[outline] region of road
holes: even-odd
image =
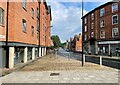
[[[60,48],[58,52],[57,53],[57,54],[65,57],[69,59],[73,59],[81,61],[82,59],[82,54],[78,53],[68,52]],[[120,69],[119,65],[120,67],[120,61],[113,59],[111,59],[103,58],[102,64],[109,67]],[[86,62],[90,62],[94,63],[99,64],[99,58],[91,57],[86,57]]]

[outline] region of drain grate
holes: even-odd
[[[59,73],[51,73],[50,76],[59,76]]]

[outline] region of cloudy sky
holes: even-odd
[[[52,2],[48,2],[48,5],[51,5],[52,9],[52,23],[51,23],[53,27],[51,29],[51,34],[54,35],[58,35],[60,37],[61,41],[61,42],[65,42],[67,40],[71,37],[72,37],[76,34],[77,34],[81,33],[82,29],[81,23],[81,19],[82,9],[81,2],[70,2],[66,1],[68,2],[50,1]],[[90,11],[96,7],[97,7],[102,4],[105,3],[105,2],[105,0],[103,0],[104,2],[85,2],[84,5],[84,14],[85,14]],[[109,1],[107,0],[106,1]]]

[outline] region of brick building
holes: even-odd
[[[88,53],[89,54],[105,55],[120,56],[120,2],[114,2],[110,1],[112,2],[108,2],[96,8],[88,13],[84,16],[82,17],[83,23],[82,22],[83,26],[83,33],[84,37],[83,42],[84,52]]]
[[[47,49],[51,46],[50,33],[50,23],[52,19],[51,16],[51,7],[49,6],[47,6],[47,4],[45,0],[41,0],[36,2],[33,0],[31,1],[33,2],[27,2],[27,0],[23,0],[22,2],[0,2],[0,47],[1,45],[0,49],[2,52],[3,53],[1,57],[2,63],[2,67],[7,67],[12,68],[18,63],[25,63],[29,60],[46,55],[46,53]]]
[[[82,35],[80,33],[79,35],[75,35],[74,38],[70,38],[70,42],[68,44],[68,48],[70,51],[77,52],[82,52]]]

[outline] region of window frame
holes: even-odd
[[[114,14],[116,15],[112,15],[112,25],[118,24],[118,14]],[[117,16],[117,23],[113,23],[113,17],[116,16]]]
[[[112,6],[112,13],[116,12],[117,11],[118,11],[118,3],[113,3]],[[113,6],[114,6],[117,5],[117,10],[115,10],[114,11]]]
[[[116,28],[112,28],[112,38],[114,38],[119,36],[119,30],[116,26]],[[117,29],[118,36],[113,36],[113,30],[116,29]]]
[[[91,25],[91,29],[94,29],[94,22],[92,22]]]
[[[101,17],[105,15],[105,8],[101,8],[100,11],[100,18]],[[104,9],[104,13],[102,13],[101,12],[103,12]]]
[[[87,18],[85,16],[84,20],[84,24],[88,23],[87,22]]]
[[[100,30],[100,34],[100,38],[106,38],[105,37],[105,30]],[[104,32],[103,36],[104,35],[103,37],[101,35],[102,33],[101,32]]]
[[[100,27],[105,27],[105,19],[100,19]],[[103,25],[102,22],[102,21],[104,21]]]
[[[92,30],[91,35],[92,39],[94,36],[94,32]]]
[[[87,32],[87,26],[85,25],[84,33],[85,32]]]
[[[1,21],[0,19],[0,25],[4,25],[4,9],[0,7],[1,15],[0,13],[0,17]]]
[[[91,16],[91,20],[94,20],[94,13],[92,13]]]
[[[22,6],[26,11],[26,0],[22,0]]]
[[[34,35],[34,26],[31,26],[31,30],[32,32],[31,33],[33,37]]]
[[[34,20],[34,10],[35,9],[31,8],[32,12],[31,15]]]
[[[26,32],[27,22],[25,19],[22,19],[22,31],[25,32]]]

